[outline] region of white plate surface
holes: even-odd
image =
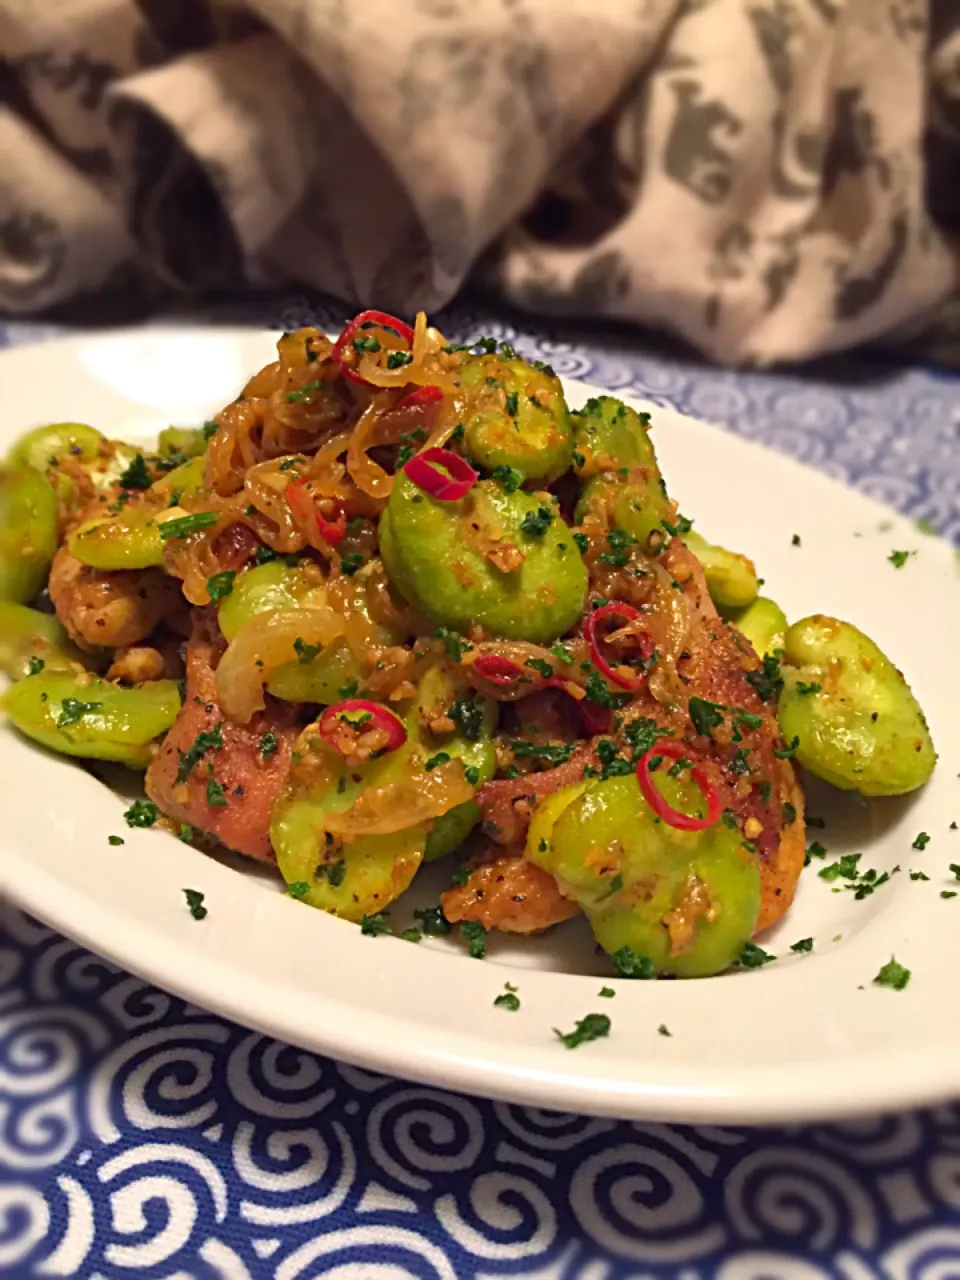
[[[903,871],[862,902],[806,871],[793,910],[764,943],[778,963],[709,980],[647,983],[613,980],[591,948],[583,922],[571,922],[541,941],[491,937],[487,961],[470,960],[456,938],[415,945],[390,937],[372,937],[286,897],[274,880],[255,869],[204,855],[159,832],[127,830],[121,816],[127,802],[83,769],[23,743],[9,728],[0,729],[0,885],[15,901],[90,948],[206,1008],[287,1040],[380,1071],[537,1106],[645,1119],[718,1123],[794,1121],[849,1115],[960,1096],[960,899],[939,897],[955,883],[948,864],[959,863],[960,771],[960,574],[951,548],[867,499],[789,460],[672,412],[655,408],[655,439],[670,490],[707,535],[754,556],[768,587],[792,618],[818,611],[850,619],[868,631],[905,671],[929,716],[940,760],[933,782],[918,796],[865,805],[809,787],[810,809],[828,822],[818,836],[833,855],[860,850],[864,866]],[[272,356],[269,334],[235,329],[148,329],[80,338],[14,351],[0,357],[1,445],[29,426],[56,420],[86,420],[113,434],[147,438],[169,422],[196,423],[237,393],[246,376]],[[610,1038],[567,1051],[553,1035],[592,1011],[612,1018]],[[913,974],[903,992],[873,986],[871,980],[893,953]],[[202,890],[209,914],[196,923],[184,906],[183,887]],[[522,1009],[512,1014],[492,1005],[507,980],[518,986]],[[448,871],[416,884],[420,904],[435,899]],[[810,935],[817,941],[812,955],[791,955],[789,943]],[[892,548],[916,551],[902,570],[887,562]],[[933,837],[923,853],[910,848],[921,829]],[[590,389],[570,383],[570,402],[581,404]],[[929,882],[910,881],[910,868],[925,870]],[[614,999],[597,998],[605,982],[617,990]],[[123,834],[123,847],[109,846],[108,834]]]

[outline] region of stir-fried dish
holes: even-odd
[[[792,622],[760,590],[752,561],[710,543],[677,508],[657,467],[649,417],[606,395],[571,411],[555,372],[492,340],[452,346],[420,314],[413,327],[379,311],[362,312],[332,341],[313,327],[282,335],[277,357],[202,429],[168,428],[151,451],[107,439],[92,426],[68,422],[35,428],[14,445],[0,481],[0,665],[14,681],[2,703],[15,728],[51,750],[146,771],[142,821],[276,865],[295,898],[367,927],[409,886],[422,865],[457,853],[440,923],[534,935],[580,913],[622,973],[706,976],[726,969],[789,908],[805,858],[804,798],[796,766],[867,797],[908,792],[926,782],[937,759],[922,712],[899,670],[851,623],[819,615]]]

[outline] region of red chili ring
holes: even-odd
[[[650,760],[658,756],[676,761],[685,756],[685,748],[681,742],[659,742],[642,756],[637,765],[636,773],[643,797],[656,815],[669,825],[677,829],[687,831],[700,831],[713,826],[721,816],[721,801],[716,788],[702,767],[695,765],[690,770],[691,777],[701,790],[707,805],[706,815],[702,818],[693,817],[673,808],[657,788],[650,771]]]
[[[394,411],[419,407],[428,407],[439,403],[445,397],[442,388],[432,385],[425,385],[416,388],[403,397],[394,407]]]
[[[301,520],[306,521],[313,515],[320,535],[332,546],[339,544],[346,534],[346,513],[338,503],[338,514],[336,520],[332,522],[323,517],[314,504],[308,490],[309,480],[303,476],[290,482],[286,491],[287,502],[291,509]]]
[[[631,690],[639,688],[643,681],[643,676],[638,674],[630,678],[625,677],[607,661],[600,647],[602,637],[597,635],[597,624],[606,618],[621,617],[631,622],[642,617],[640,611],[631,605],[621,602],[611,602],[588,614],[583,627],[584,635],[590,646],[593,663],[603,675],[621,688]],[[648,659],[652,655],[654,646],[650,637],[644,633],[637,633],[637,639],[646,643],[641,644],[644,658]]]
[[[377,310],[366,310],[359,313],[347,323],[331,350],[331,358],[339,367],[344,377],[357,384],[366,386],[370,385],[365,378],[342,359],[347,344],[351,342],[361,328],[366,325],[374,325],[392,329],[404,340],[412,346],[414,334],[413,328],[401,320],[388,313]]]
[[[366,699],[349,699],[326,708],[317,723],[319,735],[334,749],[339,750],[336,739],[336,725],[343,716],[353,713],[370,715],[376,726],[384,730],[388,735],[388,742],[377,755],[382,755],[393,751],[403,745],[407,737],[407,732],[402,722],[395,714],[379,704]]]
[[[511,660],[496,654],[489,654],[479,656],[472,665],[473,670],[485,679],[496,685],[503,687],[515,685],[521,677],[527,676],[525,669]]]
[[[402,469],[409,479],[430,496],[440,501],[455,501],[463,497],[477,482],[478,474],[465,459],[449,450],[432,446],[411,458]],[[445,475],[437,466],[442,466],[450,475]]]

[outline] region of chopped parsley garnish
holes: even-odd
[[[296,403],[313,404],[313,399],[312,393],[320,389],[324,386],[322,381],[317,380],[305,384],[302,388],[289,391],[285,393],[285,398],[288,403]]]
[[[215,779],[211,778],[208,782],[206,788],[206,799],[208,804],[212,807],[226,807],[227,801],[223,785]]]
[[[797,953],[807,953],[812,952],[814,945],[813,937],[810,937],[799,940],[790,946],[791,951]]]
[[[519,399],[517,391],[511,391],[505,395],[505,406],[508,414],[515,417],[518,411]]]
[[[338,689],[338,696],[342,699],[350,699],[356,696],[359,688],[359,683],[356,679],[345,684]]]
[[[522,740],[511,742],[511,748],[516,757],[554,766],[564,764],[570,759],[578,744],[574,743],[552,744],[538,744]]]
[[[121,488],[127,489],[144,490],[150,488],[152,481],[150,473],[142,453],[138,452],[119,477],[118,482]]]
[[[956,863],[949,864],[949,869],[957,880],[960,880],[960,864]]]
[[[188,779],[194,767],[209,750],[219,750],[223,748],[222,726],[218,723],[213,730],[199,733],[188,751],[180,754],[178,771],[175,780],[176,784],[184,782]]]
[[[103,705],[98,702],[86,702],[70,697],[63,697],[61,704],[61,710],[56,722],[57,728],[65,728],[76,724],[88,714],[99,709]]]
[[[745,678],[763,702],[771,702],[783,688],[783,680],[780,670],[780,661],[783,655],[783,650],[778,649],[771,654],[765,655],[762,660],[762,669],[751,671],[745,673]]]
[[[524,479],[524,473],[505,464],[498,464],[491,472],[491,478],[502,486],[505,493],[510,494],[516,492],[522,484]]]
[[[809,865],[811,858],[824,858],[827,853],[827,849],[818,841],[813,841],[807,848],[805,861],[805,865]]]
[[[484,715],[481,707],[473,698],[461,696],[450,707],[448,714],[460,730],[464,738],[471,742],[478,741],[482,732]]]
[[[744,946],[736,963],[739,967],[750,968],[760,967],[774,961],[776,956],[764,950],[749,940]]]
[[[353,576],[362,566],[364,562],[363,554],[357,552],[346,552],[341,557],[341,570],[347,576]]]
[[[369,915],[364,915],[360,920],[361,933],[368,936],[376,936],[381,934],[390,932],[390,927],[385,917],[386,912],[379,912]]]
[[[150,801],[137,800],[124,812],[123,816],[128,826],[132,828],[150,828],[156,823],[160,816],[160,812],[156,804]]]
[[[419,928],[411,927],[403,930],[399,935],[400,939],[406,941],[414,943],[419,943],[422,939],[423,933]]]
[[[452,931],[452,927],[445,917],[441,906],[436,906],[414,911],[414,916],[420,920],[423,932],[428,935],[438,936],[448,934]]]
[[[668,1027],[664,1024],[660,1024],[658,1028],[658,1035],[665,1037],[671,1037],[672,1034]]]
[[[585,555],[588,549],[589,541],[587,535],[579,532],[574,532],[572,535],[573,539],[582,555]]]
[[[554,674],[552,666],[546,660],[537,658],[530,658],[525,661],[525,665],[538,673],[543,679],[547,680],[551,678]]]
[[[786,802],[781,805],[781,820],[784,825],[792,825],[796,820],[797,815],[795,806],[792,803]]]
[[[509,1011],[517,1011],[520,1007],[520,1001],[517,995],[517,988],[508,982],[504,983],[504,992],[499,995],[494,999],[493,1003],[495,1007],[503,1008]]]
[[[927,874],[920,870],[912,870],[909,874],[911,881],[929,881],[930,878]]]
[[[789,759],[795,756],[800,744],[799,737],[795,736],[787,746],[782,749],[774,749],[773,755],[779,759]]]
[[[616,693],[610,690],[597,670],[593,669],[589,674],[584,685],[586,695],[589,700],[606,709],[613,710],[617,709],[623,705],[629,700],[629,695]]]
[[[467,766],[464,770],[464,777],[468,784],[475,787],[480,783],[480,770],[474,766]]]
[[[396,460],[396,469],[400,470],[409,462],[414,455],[414,450],[412,446],[408,444],[402,444],[398,450]]]
[[[909,557],[913,552],[902,550],[894,550],[888,557],[889,562],[896,568],[900,568],[905,565]]]
[[[720,704],[714,703],[694,695],[689,702],[689,714],[697,733],[710,737],[713,728],[723,723],[724,717],[722,713],[726,708]]]
[[[27,667],[27,675],[33,675],[38,674],[44,670],[45,666],[45,661],[35,655],[30,657]]]
[[[323,648],[322,644],[310,644],[304,641],[301,637],[297,637],[294,642],[293,647],[298,657],[298,662],[302,665],[306,665],[313,661],[321,652]]]
[[[797,547],[801,546],[801,537],[797,534],[792,534],[791,545]]]
[[[855,880],[859,874],[859,863],[862,855],[857,853],[843,855],[837,862],[829,864],[820,870],[818,874],[820,878],[830,882],[839,878],[851,880]]]
[[[613,989],[604,985],[597,994],[601,997],[606,998],[613,998],[616,994],[614,989]]]
[[[204,440],[208,441],[216,434],[219,429],[219,425],[216,421],[208,420],[203,423],[202,430]]]
[[[897,991],[902,991],[909,983],[911,976],[911,971],[896,961],[892,955],[890,960],[881,968],[873,980],[874,985],[890,987]]]
[[[483,925],[477,921],[463,921],[460,925],[461,934],[468,941],[469,954],[472,958],[481,959],[486,956],[486,931]]]
[[[558,643],[552,646],[550,650],[552,655],[565,664],[572,664],[574,660],[574,655],[565,645]]]
[[[427,772],[431,772],[433,769],[450,761],[451,757],[449,753],[441,751],[426,761],[424,767]]]
[[[394,350],[387,355],[386,364],[387,369],[395,369],[404,367],[412,362],[413,357],[410,352]]]
[[[215,603],[231,594],[236,576],[236,571],[221,571],[208,578],[206,586],[211,602]]]
[[[174,538],[186,537],[210,527],[217,523],[219,516],[216,512],[209,511],[193,513],[179,518],[167,520],[157,526],[160,537],[165,541]]]
[[[651,980],[657,977],[656,967],[650,959],[633,951],[629,946],[624,946],[613,952],[611,958],[616,972],[620,977],[643,980]]]
[[[599,562],[617,567],[625,567],[629,558],[629,549],[637,540],[623,529],[613,528],[605,537],[610,550],[598,556]]]
[[[662,525],[671,536],[680,536],[691,531],[693,527],[693,521],[682,515],[678,515],[676,524],[672,524],[666,521],[661,521]]]
[[[808,683],[798,681],[796,684],[796,692],[801,695],[811,695],[820,692],[822,688],[821,684],[816,682]]]
[[[122,846],[125,842],[122,837],[115,835],[108,835],[108,844],[112,846]]]
[[[565,1033],[554,1027],[554,1033],[567,1049],[573,1049],[583,1044],[609,1036],[611,1021],[606,1015],[590,1013],[576,1023],[575,1030]]]
[[[299,881],[288,884],[287,889],[287,894],[293,898],[302,900],[306,897],[310,890],[310,886],[308,882],[304,881]]]
[[[187,906],[192,917],[196,920],[201,920],[205,918],[207,914],[207,908],[203,905],[204,901],[204,893],[191,889],[184,889],[183,892],[185,896]]]
[[[940,899],[951,899],[957,896],[957,892],[955,891],[944,890],[940,892]]]
[[[322,863],[317,866],[315,873],[315,878],[325,878],[332,887],[339,887],[343,882],[346,876],[346,862],[343,858],[331,863]]]
[[[185,823],[180,823],[178,830],[178,838],[185,843],[190,843],[194,836],[194,831],[193,827]]]
[[[261,545],[256,548],[253,557],[254,562],[258,566],[274,561],[278,559],[278,553],[272,548],[265,545]]]
[[[553,520],[553,511],[546,506],[541,505],[536,512],[530,511],[526,513],[520,525],[521,532],[531,537],[543,537]]]
[[[912,848],[919,851],[923,851],[925,849],[931,838],[929,834],[923,831],[920,831],[912,843]]]
[[[382,350],[380,341],[371,335],[366,335],[362,337],[354,338],[352,344],[355,351],[359,353],[374,353]]]
[[[470,870],[466,867],[460,867],[453,872],[451,876],[451,884],[457,887],[462,887],[466,885],[470,876]]]
[[[474,647],[456,630],[440,626],[433,634],[433,638],[443,641],[445,655],[451,662],[460,662],[464,651],[468,651]]]
[[[260,737],[259,744],[259,749],[262,756],[265,759],[275,754],[278,749],[278,742],[274,731],[267,731]]]

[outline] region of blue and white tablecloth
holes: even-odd
[[[150,987],[9,908],[0,918],[0,1275],[210,1279],[335,1277],[339,1280],[494,1280],[613,1280],[668,1276],[683,1280],[949,1279],[960,1276],[960,1106],[854,1124],[772,1130],[688,1129],[575,1117],[483,1102],[372,1075],[264,1038]],[[782,450],[938,527],[960,544],[960,380],[863,356],[777,376],[721,372],[612,330],[535,333],[532,322],[460,310],[440,320],[451,337],[488,331],[548,360],[561,373],[644,394]],[[250,319],[289,329],[309,319],[336,325],[340,314],[304,299],[208,309],[210,319]],[[54,336],[50,326],[0,326],[0,346]]]

